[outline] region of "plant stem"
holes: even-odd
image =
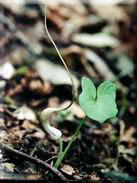
[[[77,128],[74,134],[68,144],[63,152],[59,155],[57,160],[54,166],[56,168],[58,168],[64,157],[68,151],[73,142],[75,141],[78,136],[79,133],[81,128],[83,125],[85,121],[85,119],[83,119],[83,121],[82,119],[78,128]]]
[[[59,154],[62,154],[63,150],[63,139],[61,137],[60,142],[60,148],[59,146],[60,149]]]
[[[57,157],[57,161],[56,161],[55,166],[56,168],[56,162],[58,165],[58,161],[61,157],[63,152],[63,140],[64,139],[60,138],[59,143],[59,153]]]

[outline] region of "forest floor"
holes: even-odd
[[[81,91],[80,81],[82,76],[86,76],[92,79],[96,86],[97,86],[105,80],[110,80],[116,83],[117,89],[117,96],[116,100],[119,111],[117,117],[103,124],[99,124],[93,120],[87,119],[81,129],[79,136],[71,147],[57,171],[54,171],[53,166],[59,150],[59,144],[48,137],[43,131],[39,123],[39,115],[42,110],[47,107],[55,107],[66,106],[72,101],[72,88],[70,80],[52,44],[46,34],[44,27],[44,17],[41,7],[37,4],[22,5],[18,4],[7,4],[3,2],[0,5],[0,108],[0,183],[5,181],[12,182],[61,182],[65,178],[71,182],[92,183],[137,183],[137,66],[136,62],[137,58],[137,4],[131,5],[99,5],[93,4],[65,5],[53,4],[48,6],[47,17],[48,28],[50,32],[73,76],[78,95]],[[61,130],[65,148],[79,124],[81,120],[85,117],[77,101],[66,111],[57,113],[51,124]]]

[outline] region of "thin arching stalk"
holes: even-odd
[[[58,49],[49,32],[47,26],[47,9],[45,6],[45,29],[47,34],[49,38],[56,50],[58,55],[60,58],[60,59],[64,66],[67,72],[72,84],[72,91],[73,99],[70,104],[66,107],[61,110],[65,110],[69,108],[73,103],[75,99],[75,95],[76,91],[74,82],[71,74],[65,62]]]
[[[72,92],[73,98],[69,105],[65,107],[59,108],[45,108],[41,113],[40,118],[40,122],[41,126],[45,133],[48,133],[53,140],[59,140],[61,136],[61,131],[55,128],[50,125],[51,117],[52,113],[54,112],[58,112],[63,111],[69,108],[73,103],[75,99],[75,94],[76,92],[74,82],[70,72],[65,62],[58,49],[49,32],[47,26],[47,15],[46,6],[44,10],[43,9],[42,5],[41,7],[42,11],[45,17],[45,29],[48,36],[54,47],[57,52],[57,53],[65,68],[71,81],[72,85]]]

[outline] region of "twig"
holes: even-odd
[[[2,143],[0,143],[0,148],[4,150],[5,152],[15,156],[19,156],[18,157],[28,161],[34,164],[36,164],[46,169],[56,176],[57,177],[63,182],[67,183],[69,182],[62,173],[55,168],[50,165],[47,163],[37,158],[35,158],[22,152],[18,150],[16,150],[10,147],[9,146]]]

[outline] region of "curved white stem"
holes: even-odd
[[[63,108],[47,108],[42,111],[40,117],[41,119],[41,123],[44,131],[49,134],[50,138],[53,140],[58,140],[60,139],[62,134],[61,131],[55,128],[50,125],[51,120],[51,116],[53,112],[55,112],[62,111],[67,109],[72,105],[75,98],[75,86],[70,72],[68,68],[59,51],[50,34],[47,27],[46,14],[46,12],[45,13],[45,29],[48,36],[56,50],[68,74],[70,78],[72,85],[72,91],[73,99],[69,105]],[[46,11],[46,9],[44,10]]]

